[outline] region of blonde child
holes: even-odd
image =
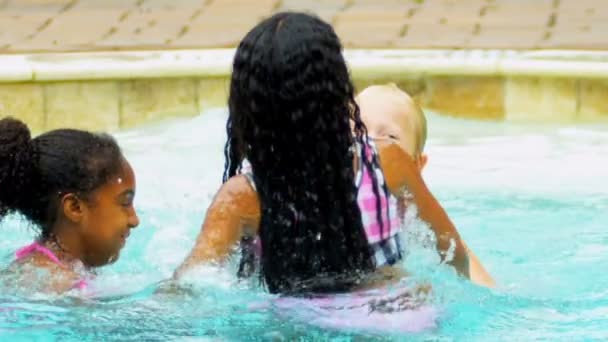
[[[428,156],[424,152],[427,135],[427,122],[423,111],[409,95],[394,84],[371,86],[363,90],[356,98],[361,112],[361,118],[367,128],[369,137],[378,140],[388,140],[397,144],[410,155],[419,171],[423,170],[428,160]],[[469,259],[469,275],[471,280],[477,284],[493,288],[496,284],[472,250],[468,248],[463,240]]]

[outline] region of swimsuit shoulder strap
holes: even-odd
[[[64,266],[57,257],[51,250],[36,241],[31,244],[20,249],[15,252],[16,259],[19,260],[24,258],[36,252],[43,254],[53,262],[58,265],[63,267]]]
[[[250,163],[245,159],[242,164],[241,172],[240,174],[246,177],[247,180],[253,190],[257,192],[257,190],[253,177],[253,173],[252,168]]]
[[[257,191],[257,189],[254,181],[252,172],[251,171],[241,174],[244,176],[245,176],[249,184],[256,193]]]
[[[36,241],[31,244],[21,248],[15,252],[16,260],[20,260],[25,258],[36,252],[44,255],[54,263],[61,267],[65,267],[65,266],[50,249]],[[86,278],[83,278],[75,283],[72,288],[82,290],[88,287],[88,282]]]

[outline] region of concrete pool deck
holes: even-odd
[[[212,107],[225,106],[234,46],[257,21],[277,11],[291,9],[315,12],[333,24],[347,48],[345,54],[358,88],[374,83],[394,82],[414,95],[423,106],[439,112],[462,118],[534,122],[608,122],[608,35],[604,34],[608,15],[608,1],[596,0],[290,0],[136,0],[0,0],[0,116],[12,115],[24,119],[36,133],[62,126],[96,130],[116,130],[173,117],[196,115]]]
[[[418,49],[567,49],[602,50],[608,48],[608,37],[605,33],[608,26],[608,2],[603,0],[0,0],[0,53],[63,52],[81,51],[194,49],[235,47],[248,30],[262,19],[280,11],[288,10],[305,11],[315,13],[333,25],[347,48]]]

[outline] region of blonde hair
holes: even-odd
[[[409,103],[413,107],[417,117],[415,130],[417,135],[416,140],[415,153],[420,154],[424,151],[427,137],[427,121],[424,113],[422,109],[414,99],[406,92],[399,88],[396,84],[391,82],[383,85],[373,85],[366,88],[362,91],[377,91],[390,92],[397,97],[404,101]]]

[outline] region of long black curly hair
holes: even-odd
[[[354,99],[354,88],[343,56],[340,42],[332,27],[316,17],[299,13],[278,13],[260,23],[247,34],[238,47],[234,61],[229,97],[228,140],[225,146],[226,163],[223,178],[224,182],[239,173],[244,158],[250,162],[254,181],[261,204],[262,215],[259,234],[262,246],[261,277],[271,293],[335,292],[348,290],[375,267],[365,233],[358,204],[353,161],[356,141],[363,145],[367,138],[367,132]],[[377,161],[360,148],[363,167],[373,170]],[[377,200],[378,219],[382,226],[380,211],[380,187],[374,173],[370,171]]]

